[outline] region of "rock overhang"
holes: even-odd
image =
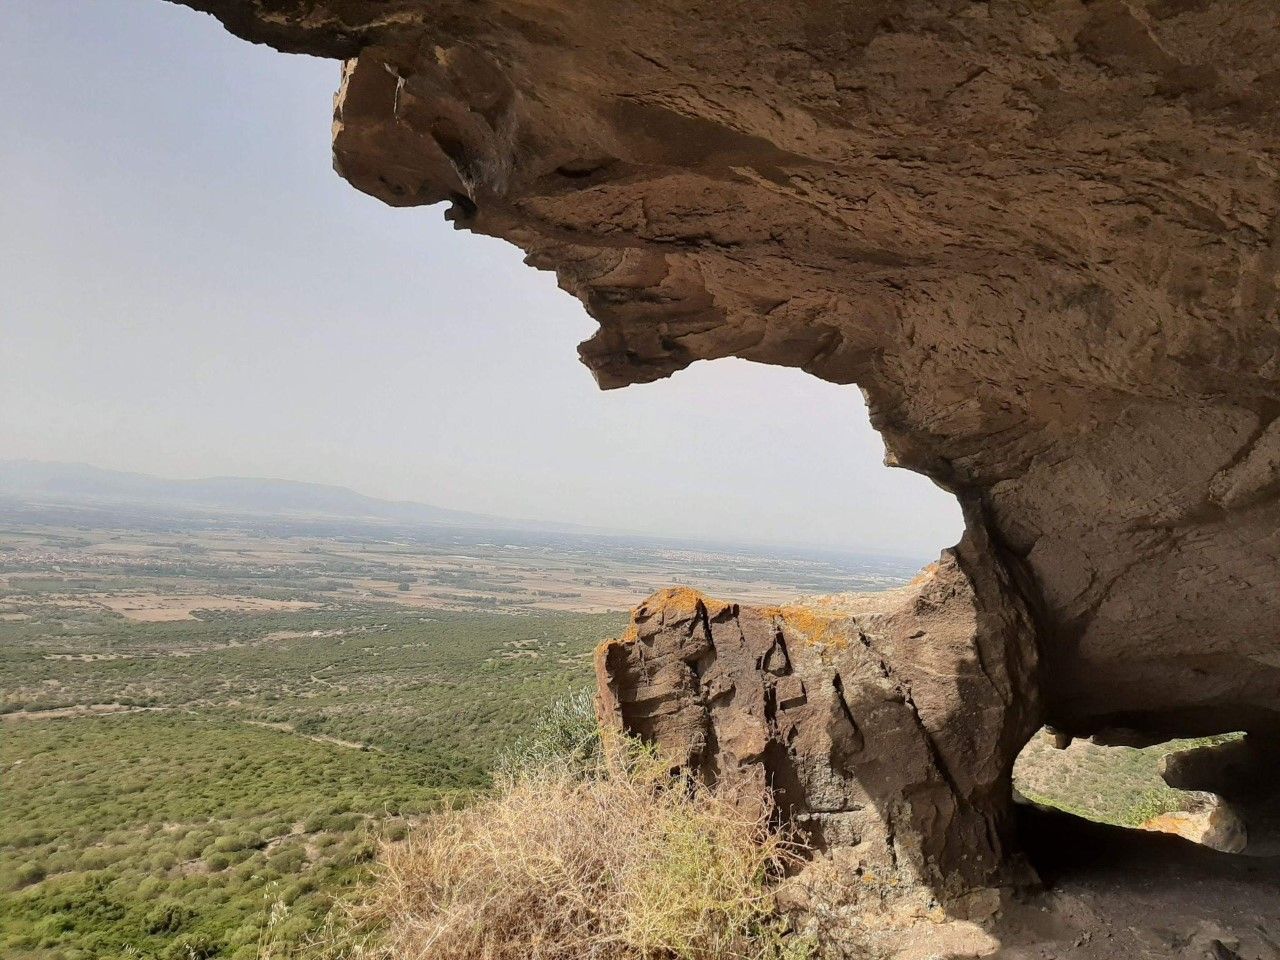
[[[859,384],[893,461],[929,475],[955,494],[1034,623],[1042,661],[1034,691],[1055,728],[1081,735],[1118,725],[1170,736],[1243,729],[1274,735],[1280,720],[1280,434],[1280,9],[1268,0],[847,1],[806,4],[447,2],[348,0],[189,0],[242,36],[288,50],[346,59],[334,123],[335,166],[360,189],[401,206],[449,201],[458,226],[515,242],[601,323],[580,352],[604,388],[659,379],[697,360],[731,356],[800,368],[832,382]]]

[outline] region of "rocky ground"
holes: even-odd
[[[1028,853],[1036,875],[1022,886],[971,898],[964,909],[941,910],[922,899],[867,903],[822,911],[809,927],[830,956],[846,960],[948,960],[983,957],[995,960],[1276,960],[1280,955],[1280,858],[1250,858],[1218,853],[1175,837],[1095,824],[1064,814],[1027,806],[1020,811],[1021,834],[1032,843]],[[826,891],[839,900],[845,891]]]
[[[1008,903],[989,931],[999,945],[994,955],[1007,960],[1153,960],[1173,957],[1193,960],[1276,960],[1280,955],[1280,857],[1240,857],[1213,851],[1177,838],[1092,824],[1064,815],[1025,810],[1023,835],[1032,840],[1031,856],[1048,889]]]

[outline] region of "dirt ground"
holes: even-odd
[[[92,597],[99,605],[128,619],[140,622],[166,622],[193,619],[192,612],[203,609],[263,612],[278,610],[294,610],[314,608],[319,604],[309,602],[208,594],[180,596],[141,593]]]
[[[1064,815],[1028,809],[1023,816],[1030,858],[1046,887],[1008,900],[994,921],[984,926],[995,946],[987,953],[962,952],[933,954],[940,957],[988,956],[1008,960],[1280,960],[1280,857],[1244,857],[1219,853],[1175,837],[1099,825]]]

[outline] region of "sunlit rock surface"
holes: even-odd
[[[659,592],[636,609],[628,635],[600,646],[595,658],[603,719],[658,744],[673,762],[709,781],[750,779],[771,792],[780,814],[818,848],[835,853],[868,892],[887,896],[925,885],[945,900],[980,886],[1006,881],[1012,817],[1009,777],[1013,759],[1036,725],[1036,705],[1025,697],[1035,665],[1033,636],[1025,609],[1010,602],[999,571],[967,540],[906,587],[883,593],[812,599],[777,608],[752,608],[710,599],[687,588]]]
[[[926,474],[960,498],[969,534],[920,590],[968,584],[941,607],[967,610],[965,624],[931,622],[928,609],[809,610],[799,618],[673,595],[642,608],[632,640],[614,647],[604,673],[627,723],[682,748],[694,766],[754,765],[792,777],[783,800],[820,829],[959,877],[986,875],[1003,856],[1007,772],[1021,739],[1045,721],[1064,739],[1122,728],[1153,739],[1246,730],[1255,744],[1275,744],[1280,725],[1280,6],[1273,0],[826,0],[724,4],[688,0],[183,0],[249,40],[345,61],[334,116],[335,168],[358,188],[396,206],[447,202],[459,227],[511,240],[582,302],[601,328],[579,351],[604,388],[660,379],[698,360],[732,356],[792,367],[863,390],[891,462]],[[694,683],[705,646],[738,714]],[[643,681],[680,693],[654,714],[621,693]],[[651,678],[634,658],[647,642],[678,677]],[[1195,927],[1185,936],[1224,957],[1231,937]],[[1079,941],[1072,956],[1143,956],[1138,940],[1117,954]],[[1151,902],[1127,900],[1116,930]],[[783,672],[769,658],[780,635],[787,646]],[[699,456],[706,438],[671,437]]]
[[[188,0],[243,36],[288,50],[347,58],[334,126],[336,166],[356,187],[397,205],[451,201],[459,225],[512,240],[583,302],[602,327],[580,350],[604,387],[658,379],[698,359],[736,355],[863,387],[892,460],[930,475],[955,492],[1022,577],[1042,634],[1046,704],[1054,727],[1078,733],[1113,724],[1179,734],[1280,727],[1280,547],[1279,304],[1280,238],[1280,7],[1271,0],[1059,0],[1041,3],[922,0],[774,3],[355,0]]]

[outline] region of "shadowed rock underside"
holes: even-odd
[[[826,803],[875,810],[885,830],[896,824],[881,786],[805,782],[807,758],[857,742],[830,726],[862,702],[905,753],[894,784],[926,798],[919,810],[939,811],[937,861],[946,867],[953,839],[977,858],[999,857],[1007,767],[1038,720],[1069,737],[1119,730],[1153,739],[1247,730],[1254,744],[1275,743],[1280,723],[1280,195],[1280,6],[1272,0],[831,0],[726,4],[689,0],[183,0],[249,40],[345,61],[334,116],[335,168],[356,187],[395,206],[446,202],[458,227],[510,240],[584,304],[601,328],[579,351],[604,388],[660,379],[698,360],[731,356],[784,365],[863,390],[891,463],[924,473],[960,498],[969,532],[958,554],[942,561],[973,588],[971,653],[983,648],[984,624],[1012,612],[1020,626],[1001,632],[984,687],[960,646],[894,634],[890,609],[841,621],[849,643],[837,655],[792,641],[810,631],[775,615],[697,600],[681,621],[669,600],[641,608],[633,648],[693,671],[708,646],[746,713],[729,722],[716,696],[671,678],[691,699],[668,717],[635,713],[627,723],[660,725],[695,765],[752,764],[796,778],[783,801],[835,831]],[[975,690],[926,703],[923,665],[942,655]],[[642,674],[619,645],[604,680],[626,690]],[[789,650],[787,672],[748,662],[781,636]],[[790,758],[768,753],[800,710]],[[981,738],[993,763],[956,763]],[[980,737],[945,730],[979,717]],[[994,825],[983,841],[965,823]],[[850,836],[873,832],[861,813]]]
[[[602,328],[580,351],[605,388],[658,379],[697,360],[735,355],[862,387],[892,462],[926,473],[953,492],[1023,579],[1041,634],[1046,709],[1055,728],[1083,735],[1114,724],[1179,735],[1280,727],[1280,528],[1280,329],[1277,288],[1280,265],[1280,8],[1270,0],[891,0],[772,3],[354,0],[188,0],[246,38],[346,61],[334,127],[336,168],[357,187],[395,205],[448,202],[459,226],[511,240],[585,304]]]

